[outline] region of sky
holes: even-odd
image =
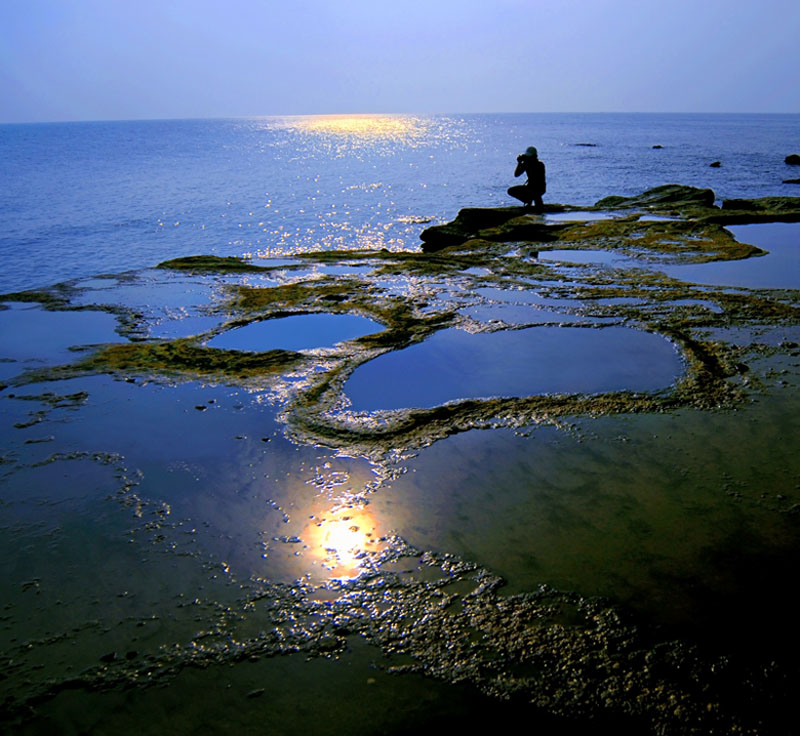
[[[305,114],[525,112],[800,112],[800,0],[411,0],[0,0],[0,122],[226,117]]]

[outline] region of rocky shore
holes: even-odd
[[[638,222],[640,227],[648,227],[640,218],[652,215],[679,218],[683,221],[695,223],[700,228],[707,224],[729,225],[765,222],[800,222],[800,197],[776,197],[723,200],[720,206],[715,205],[716,196],[713,190],[677,185],[665,185],[631,197],[609,196],[588,207],[553,204],[546,205],[541,216],[533,214],[520,207],[472,208],[461,210],[453,221],[425,229],[421,234],[423,252],[433,252],[477,239],[508,242],[513,240],[543,243],[550,243],[570,239],[570,224],[548,222],[545,215],[575,212],[608,212],[613,214],[617,221]]]
[[[46,639],[16,642],[10,650],[6,723],[14,728],[56,717],[64,700],[89,698],[111,709],[118,694],[145,702],[180,689],[188,673],[220,681],[291,655],[311,661],[347,659],[357,647],[369,647],[381,677],[424,677],[424,682],[471,688],[501,708],[515,708],[561,732],[589,733],[600,723],[621,734],[780,734],[797,686],[794,655],[800,647],[792,628],[791,575],[762,560],[795,561],[800,498],[782,431],[796,415],[798,290],[717,287],[669,277],[661,266],[759,260],[766,251],[732,237],[725,224],[800,221],[800,198],[716,200],[713,190],[673,185],[629,197],[605,197],[590,208],[551,204],[539,215],[515,207],[463,209],[452,222],[425,229],[420,252],[334,251],[299,254],[289,262],[199,255],[165,261],[152,269],[0,296],[51,312],[104,311],[118,318],[120,342],[82,346],[57,365],[27,361],[0,388],[18,416],[12,437],[38,426],[41,436],[21,439],[4,466],[9,476],[77,462],[101,462],[119,475],[120,489],[108,503],[135,510],[140,528],[129,540],[187,566],[202,581],[162,606],[158,644],[122,632],[113,648],[102,637],[123,618],[115,610]],[[388,354],[419,347],[446,330],[483,338],[531,329],[610,336],[613,330],[658,336],[678,359],[673,383],[654,390],[571,391],[473,397],[388,410],[354,411],[347,384],[359,368]],[[301,504],[310,474],[321,497],[347,489],[337,513],[375,512],[397,484],[392,525],[411,519],[403,533],[370,534],[357,558],[364,571],[352,579],[303,576],[289,582],[268,577],[265,565],[284,558],[299,566],[311,559],[311,535],[332,512]],[[143,404],[177,430],[150,454],[165,457],[167,491],[152,484],[160,466],[143,450],[142,424],[131,423],[132,444],[151,467],[142,480],[108,453],[104,436],[79,455],[56,435],[115,396],[123,414]],[[261,322],[313,314],[360,315],[380,324],[376,332],[306,351],[259,344],[252,350],[218,349],[209,344],[220,335]],[[214,449],[203,438],[191,469],[187,518],[175,518],[184,499],[173,487],[189,449],[169,456],[180,435],[204,421],[197,434],[237,432],[229,445],[248,445],[248,485],[227,490],[227,474],[202,458]],[[119,292],[131,289],[174,296],[177,282],[184,295],[205,294],[195,305],[182,302],[175,335],[164,331],[164,311],[131,306]],[[76,672],[55,655],[84,636],[98,656]],[[538,583],[511,592],[496,568],[504,564]],[[555,587],[547,578],[611,585],[613,600],[574,586]],[[362,476],[333,470],[355,459],[368,465]],[[290,472],[300,449],[317,453],[299,473]],[[257,704],[265,684],[243,687],[243,702]],[[733,635],[711,643],[694,634],[719,630]],[[682,626],[653,622],[668,607]],[[425,534],[428,516],[438,523],[423,546],[412,537]],[[154,620],[125,620],[137,636]],[[779,543],[761,525],[765,520],[783,533]],[[487,361],[502,377],[505,355]],[[608,260],[569,260],[573,254],[608,256]],[[250,410],[254,437],[239,429]],[[171,628],[170,617],[187,616],[186,628]],[[35,452],[50,442],[54,448],[43,461]],[[113,598],[120,611],[135,596]],[[495,543],[481,547],[495,523]],[[747,639],[774,647],[766,655]],[[70,394],[54,394],[68,380]]]

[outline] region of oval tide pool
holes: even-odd
[[[707,263],[670,266],[660,268],[670,277],[702,284],[754,288],[800,289],[800,223],[776,223],[758,223],[727,227],[737,241],[754,245],[766,251],[766,255],[734,261],[716,261]]]
[[[355,411],[432,407],[457,399],[527,396],[549,393],[596,393],[622,390],[645,391],[661,389],[670,385],[682,371],[682,361],[676,347],[662,336],[624,327],[608,327],[600,329],[560,327],[534,327],[526,329],[474,334],[455,329],[443,330],[420,344],[382,355],[356,369],[344,387]]]
[[[297,315],[260,321],[227,331],[213,338],[207,343],[208,347],[224,349],[257,352],[280,349],[297,351],[323,347],[330,347],[340,342],[375,333],[384,329],[383,325],[359,315],[319,313]]]

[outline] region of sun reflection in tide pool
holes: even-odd
[[[357,577],[368,563],[371,556],[381,550],[385,545],[377,529],[376,521],[368,508],[342,508],[333,510],[312,519],[301,536],[308,546],[312,560],[319,563],[335,577],[342,578],[350,578]]]

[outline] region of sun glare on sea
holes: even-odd
[[[419,136],[422,132],[420,121],[412,117],[403,116],[359,114],[357,115],[328,115],[296,117],[287,120],[291,127],[299,131],[314,134],[324,134],[363,139],[379,139],[383,138],[402,139]]]

